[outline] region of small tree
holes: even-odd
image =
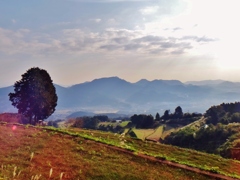
[[[9,99],[12,103],[12,105],[18,109],[18,113],[22,114],[29,118],[29,123],[35,125],[40,119],[43,120],[47,118],[54,113],[58,98],[56,94],[56,90],[54,86],[50,76],[46,70],[40,69],[37,66],[28,70],[22,75],[22,79],[14,84],[14,93],[9,93]]]
[[[177,107],[176,107],[174,115],[175,118],[182,118],[183,116],[183,112],[181,107],[179,106]]]
[[[156,122],[157,121],[160,121],[160,116],[158,112],[155,117]]]
[[[170,110],[165,110],[164,115],[163,114],[162,119],[166,120],[165,121],[169,119],[170,117]]]

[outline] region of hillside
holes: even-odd
[[[104,133],[97,131],[92,131],[76,129],[67,132],[59,129],[41,129],[29,126],[18,126],[14,125],[0,124],[0,161],[2,167],[0,171],[0,178],[6,179],[17,179],[22,180],[34,178],[37,179],[117,179],[174,179],[216,179],[217,174],[211,174],[210,171],[233,176],[240,177],[240,165],[238,162],[224,159],[220,157],[196,152],[168,146],[162,146],[137,140],[127,138],[109,133]],[[176,164],[165,161],[170,160],[173,162],[181,162],[184,164],[190,164],[201,169],[208,169],[210,172],[194,169],[190,169],[186,166],[176,166]],[[219,176],[225,179],[231,179],[224,176]],[[187,168],[190,170],[185,170],[181,168]],[[165,164],[172,164],[170,166]],[[203,175],[205,173],[209,176]],[[159,159],[154,158],[159,157]]]
[[[181,128],[165,137],[164,143],[173,145],[185,148],[189,148],[197,150],[220,155],[226,158],[236,159],[240,160],[239,138],[240,136],[240,105],[239,101],[234,103],[223,103],[219,105],[210,107],[206,112],[203,118],[188,125]]]

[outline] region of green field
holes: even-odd
[[[162,134],[161,139],[165,140],[163,139],[170,134],[172,133],[170,132],[174,132],[178,130],[184,126],[179,126],[169,125],[165,125],[164,130]]]
[[[126,127],[130,121],[124,121],[119,124],[121,127]]]
[[[136,134],[137,138],[144,140],[146,139],[149,140],[156,141],[156,142],[160,140],[160,138],[163,139],[172,132],[176,131],[182,127],[183,126],[166,125],[162,125],[155,129],[133,129],[134,133]]]
[[[159,126],[158,128],[154,130],[154,132],[146,137],[147,140],[157,141],[155,142],[159,141],[159,140],[162,136],[164,130],[164,126]]]
[[[118,125],[122,127],[128,126],[126,125],[131,121],[123,121],[119,123],[115,122],[101,122],[100,121],[99,126],[102,125],[106,126],[110,125],[114,127],[116,127]]]
[[[146,138],[147,137],[155,132],[155,130],[153,129],[133,129],[133,131],[136,135],[138,139],[145,140]]]

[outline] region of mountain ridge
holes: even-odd
[[[174,108],[180,105],[186,112],[205,112],[210,106],[225,102],[234,102],[240,100],[240,92],[237,91],[240,87],[240,83],[218,80],[200,81],[200,85],[194,81],[196,83],[184,83],[178,80],[167,80],[157,79],[150,81],[146,79],[142,79],[134,83],[129,82],[116,76],[114,77],[108,77],[96,79],[89,82],[80,83],[69,87],[65,87],[55,84],[58,97],[58,104],[56,112],[57,113],[68,110],[72,112],[77,111],[81,111],[94,112],[98,111],[111,112],[126,112],[127,114],[134,113],[151,113],[153,114],[157,112],[163,113],[166,109],[170,109],[174,110]],[[11,112],[15,110],[8,99],[8,93],[13,92],[13,87],[9,86],[10,87],[0,88],[0,112]]]

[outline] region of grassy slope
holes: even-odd
[[[29,127],[19,126],[13,131],[12,126],[4,125],[0,124],[0,179],[15,179],[24,180],[34,178],[38,180],[37,176],[41,176],[39,179],[49,179],[50,171],[52,171],[51,179],[60,179],[61,174],[64,177],[61,179],[92,179],[104,180],[111,179],[145,179],[212,179],[186,170],[171,167],[155,162],[150,161],[142,158],[114,150],[103,144],[95,142],[79,136],[73,136],[53,131],[43,130]],[[95,137],[97,132],[87,131],[81,131],[83,136],[91,135]],[[108,134],[97,134],[102,136],[107,135],[110,139],[115,136]]]
[[[147,136],[146,139],[155,141],[159,141],[159,139],[160,139],[162,135],[164,130],[163,131],[164,127],[163,126],[159,126],[159,127],[155,129],[153,133]]]
[[[103,132],[99,131],[83,130],[77,129],[73,129],[72,132],[78,132],[81,136],[96,140],[97,141],[122,147],[130,150],[136,153],[145,154],[155,157],[159,157],[159,158],[168,160],[182,164],[185,164],[189,166],[196,167],[200,169],[216,172],[227,175],[232,177],[236,177],[240,179],[240,162],[228,159],[225,159],[219,156],[200,152],[193,150],[180,148],[168,145],[158,144],[139,140],[125,137],[125,142],[126,143],[122,144],[122,137],[118,135],[114,135],[114,136],[110,133]]]
[[[154,133],[156,131],[153,129],[133,129],[133,131],[136,135],[138,139],[145,140],[146,137]]]
[[[192,123],[187,125],[188,126],[184,126],[173,124],[165,124],[155,129],[134,129],[134,131],[137,136],[137,138],[144,140],[145,138],[150,140],[157,141],[161,138],[162,139],[163,139],[167,136],[173,132],[177,131],[182,128],[189,127],[195,128],[196,129],[200,128],[204,123],[205,125],[205,118],[203,117],[198,120]],[[163,127],[164,125],[164,129]]]

